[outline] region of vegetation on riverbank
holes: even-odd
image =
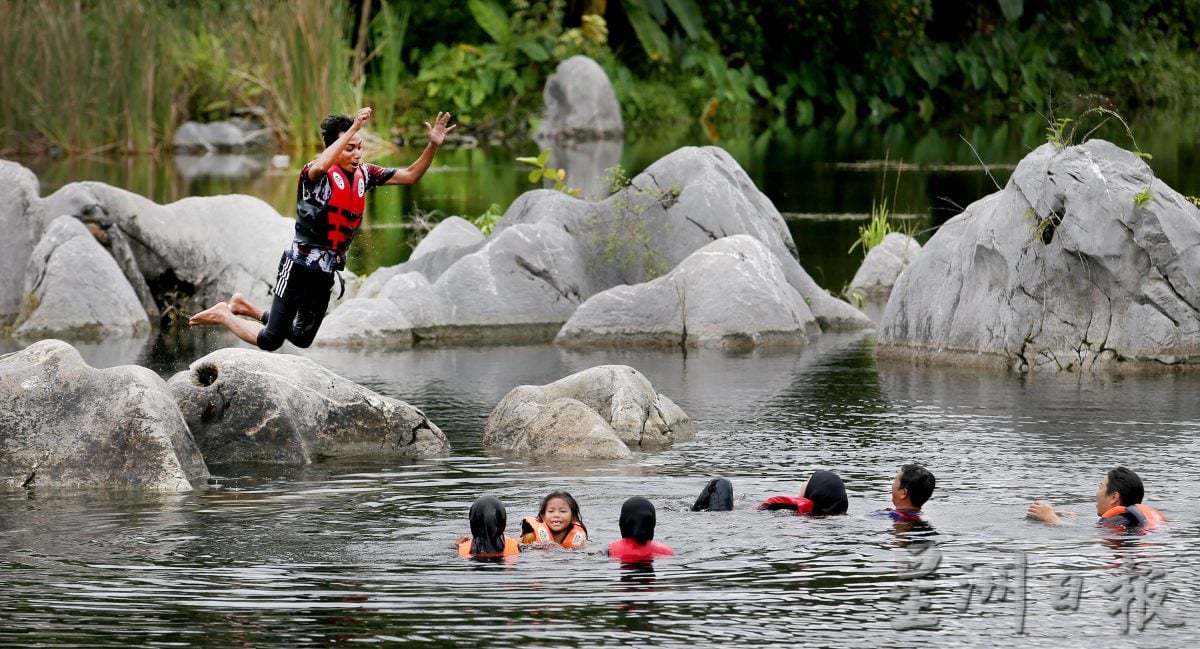
[[[1076,101],[1109,105],[1127,113],[1144,106],[1189,108],[1200,81],[1200,3],[1165,0],[1041,0],[845,0],[839,3],[670,0],[476,0],[459,3],[419,3],[412,0],[208,0],[192,3],[144,3],[134,0],[57,2],[11,1],[0,29],[0,52],[8,63],[0,72],[0,150],[151,151],[162,149],[181,121],[218,119],[239,113],[255,114],[271,128],[281,146],[315,148],[319,117],[367,103],[377,108],[375,130],[389,137],[419,136],[420,124],[438,110],[452,110],[468,132],[490,139],[526,135],[541,106],[541,87],[558,62],[576,53],[592,56],[609,72],[630,131],[690,128],[701,119],[711,136],[764,118],[776,127],[795,128],[826,118],[877,123],[897,118],[930,120],[965,114],[974,121]]]

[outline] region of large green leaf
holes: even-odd
[[[512,38],[508,15],[497,0],[468,0],[468,6],[478,25],[496,42],[502,44],[508,44]]]
[[[650,14],[648,9],[644,3],[638,0],[622,0],[622,4],[640,42],[650,59],[654,61],[664,61],[669,60],[669,40],[659,25]]]
[[[531,59],[538,62],[543,62],[549,59],[550,55],[544,47],[539,43],[531,39],[522,39],[517,42],[517,48],[523,52]]]
[[[666,2],[684,29],[689,39],[694,40],[708,39],[708,34],[704,26],[703,16],[698,6],[694,0],[666,0]]]

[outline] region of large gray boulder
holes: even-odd
[[[848,294],[857,294],[864,299],[886,300],[899,276],[917,257],[922,247],[914,238],[902,233],[893,232],[887,235],[880,244],[871,249],[856,272],[847,289]]]
[[[138,297],[113,258],[97,241],[84,225],[72,216],[61,216],[53,221],[31,254],[24,274],[28,311],[17,320],[14,335],[20,338],[68,337],[76,339],[147,334],[150,329],[149,319]]]
[[[624,142],[623,139],[606,139],[584,142],[566,142],[557,144],[551,149],[551,153],[547,161],[547,166],[556,169],[566,170],[566,185],[581,190],[581,198],[592,200],[602,200],[613,192],[613,169],[619,166]],[[546,186],[550,187],[551,181],[545,180]]]
[[[176,129],[172,142],[175,152],[205,153],[226,153],[265,149],[271,145],[270,131],[262,124],[243,118],[235,118],[230,120],[202,123],[191,121],[184,122]]]
[[[196,361],[167,382],[208,463],[253,462],[284,464],[305,464],[330,458],[359,457],[390,459],[413,459],[446,454],[450,448],[441,430],[418,409],[394,398],[384,397],[339,376],[306,358],[246,349],[221,349]]]
[[[280,256],[291,240],[295,222],[279,215],[270,205],[259,199],[243,195],[186,198],[166,205],[160,205],[142,196],[97,182],[80,182],[66,185],[42,201],[46,212],[56,216],[66,214],[109,231],[115,228],[130,245],[134,268],[125,270],[140,277],[161,296],[168,292],[177,292],[189,300],[175,306],[187,312],[193,312],[229,297],[236,290],[256,301],[267,301],[274,282]]]
[[[42,340],[20,351],[0,356],[0,484],[9,487],[94,487],[190,492],[194,483],[209,475],[204,461],[165,382],[151,370],[133,365],[98,370],[87,365],[73,347],[59,340]]]
[[[415,261],[444,249],[451,249],[476,248],[485,242],[486,238],[483,234],[474,224],[459,216],[451,216],[439,222],[418,244],[410,256],[409,261]]]
[[[41,207],[39,183],[32,171],[17,163],[0,160],[0,228],[5,234],[5,253],[0,256],[0,327],[9,324],[18,316],[26,302],[26,294],[24,288],[24,274],[29,255],[40,238],[45,225],[43,213]]]
[[[628,457],[631,447],[642,449],[659,449],[694,435],[696,428],[688,416],[666,396],[657,393],[644,375],[629,366],[611,365],[590,368],[543,386],[519,386],[508,393],[494,409],[484,429],[483,443],[487,446],[511,452],[542,456],[560,456],[610,458]]]
[[[664,275],[698,249],[727,236],[745,233],[759,240],[776,258],[786,280],[803,298],[823,332],[864,330],[874,324],[854,307],[829,295],[799,266],[794,243],[780,214],[725,150],[687,147],[671,153],[634,178],[630,185],[602,201],[588,202],[552,190],[535,190],[521,195],[510,207],[487,242],[426,283],[400,279],[394,271],[377,281],[366,280],[363,296],[391,298],[409,318],[419,339],[461,342],[513,342],[550,340],[584,300],[599,292],[623,284],[639,284]]]
[[[623,137],[624,131],[619,104],[607,75],[597,62],[583,55],[576,55],[560,63],[553,74],[548,78],[543,92],[544,104],[543,117],[535,137],[540,142],[607,139]]]
[[[386,349],[411,349],[414,340],[411,322],[394,302],[383,298],[359,298],[349,299],[325,319],[314,340],[315,345],[342,347],[366,347]]]
[[[696,251],[666,275],[643,284],[618,286],[595,295],[582,304],[558,333],[555,343],[571,346],[609,346],[704,347],[738,351],[761,347],[803,345],[819,328],[803,297],[788,283],[778,259],[756,238],[743,234],[720,239]]]
[[[1108,142],[1095,140],[1059,151],[1047,143],[1020,162],[1005,188],[974,203],[939,229],[895,286],[881,322],[878,352],[880,356],[991,364],[1019,370],[1083,370],[1132,366],[1166,368],[1200,362],[1200,210],[1153,175],[1146,162]]]

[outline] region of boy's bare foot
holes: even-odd
[[[233,315],[228,304],[224,302],[220,302],[212,307],[194,315],[189,320],[189,325],[218,325],[225,324]]]
[[[240,293],[234,293],[231,297],[229,304],[230,311],[235,315],[240,316],[246,316],[258,319],[261,315],[261,311],[252,304]]]

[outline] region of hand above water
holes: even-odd
[[[1030,505],[1027,510],[1027,516],[1032,519],[1052,524],[1062,524],[1062,517],[1070,517],[1075,515],[1075,513],[1055,510],[1051,504],[1040,500]]]

